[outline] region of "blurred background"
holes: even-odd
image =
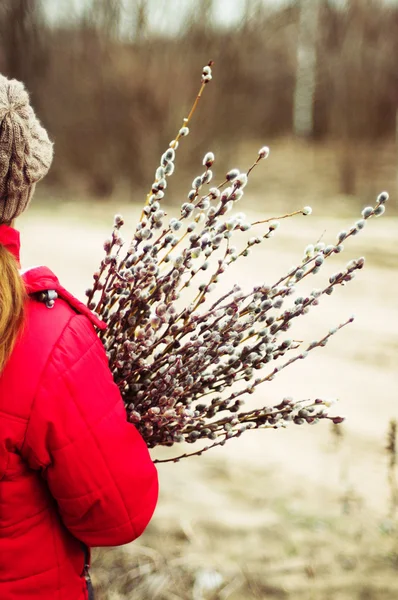
[[[305,246],[321,238],[328,242],[359,218],[360,210],[386,188],[390,193],[386,217],[372,221],[360,235],[347,242],[344,254],[333,257],[332,271],[342,268],[349,258],[365,255],[368,263],[356,280],[321,303],[297,328],[295,334],[311,341],[355,312],[356,322],[338,334],[326,347],[283,374],[252,400],[258,404],[273,404],[284,396],[341,398],[335,412],[348,418],[342,426],[291,427],[285,431],[254,431],[202,457],[159,466],[161,494],[156,515],[142,539],[124,548],[93,552],[97,600],[225,600],[276,599],[313,600],[390,600],[398,598],[398,541],[395,421],[398,417],[398,243],[397,189],[398,185],[398,1],[371,0],[0,0],[0,73],[25,81],[37,112],[55,143],[55,161],[49,176],[38,188],[32,208],[21,218],[24,266],[45,263],[56,271],[65,286],[82,298],[102,255],[102,241],[109,235],[115,211],[126,217],[125,238],[133,230],[162,152],[177,132],[199,89],[202,66],[213,60],[213,81],[208,85],[192,121],[190,136],[182,141],[164,204],[170,215],[178,211],[194,176],[202,172],[202,155],[209,150],[216,152],[215,173],[221,182],[226,168],[248,169],[263,144],[271,146],[271,156],[254,171],[240,208],[256,220],[311,204],[314,216],[283,221],[278,235],[223,279],[226,288],[237,282],[243,287],[273,280],[301,260]]]
[[[227,165],[253,144],[277,141],[295,158],[271,174],[271,188],[284,186],[292,168],[304,167],[309,181],[294,181],[305,191],[322,193],[325,198],[340,195],[372,197],[382,184],[393,192],[397,186],[397,116],[398,78],[396,59],[398,48],[398,2],[378,0],[0,0],[0,72],[25,81],[35,105],[56,144],[56,160],[47,183],[57,190],[105,199],[122,190],[136,200],[141,187],[148,184],[160,154],[174,134],[177,123],[197,89],[201,66],[213,59],[216,82],[207,93],[196,119],[195,141],[179,160],[182,168],[197,161],[202,152],[212,147]],[[304,139],[311,144],[297,147],[296,138]]]

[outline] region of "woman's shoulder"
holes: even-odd
[[[48,267],[42,266],[38,266],[22,271],[21,274],[29,299],[35,303],[43,304],[47,310],[51,310],[64,304],[70,314],[80,314],[85,315],[94,326],[99,329],[105,329],[106,325],[82,302],[62,286],[58,278]]]
[[[57,276],[48,267],[35,267],[21,274],[24,281],[28,297],[25,329],[21,338],[22,351],[30,353],[31,344],[36,344],[36,352],[48,355],[59,341],[65,338],[65,333],[79,322],[82,336],[91,338],[95,329],[105,329],[106,325],[84,304],[62,286]],[[74,347],[68,346],[65,350],[73,354]]]
[[[3,389],[13,390],[12,396],[19,399],[19,407],[22,416],[27,413],[30,401],[34,396],[44,373],[50,364],[55,361],[57,365],[57,371],[68,370],[79,357],[86,347],[91,347],[98,338],[96,330],[107,327],[87,307],[64,288],[54,273],[46,267],[36,267],[21,273],[28,296],[25,322],[11,356],[0,378],[0,396]]]

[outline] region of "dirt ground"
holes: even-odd
[[[322,301],[295,329],[295,336],[310,341],[355,313],[355,322],[334,336],[327,346],[289,368],[252,399],[256,405],[273,403],[285,396],[341,399],[334,411],[347,417],[338,437],[326,423],[314,426],[292,426],[286,430],[250,432],[203,457],[159,466],[161,493],[155,517],[141,540],[121,550],[100,550],[95,554],[94,575],[100,600],[145,599],[175,600],[281,598],[310,600],[387,599],[398,598],[398,559],[397,522],[391,506],[392,485],[388,480],[385,446],[389,419],[398,418],[398,276],[398,217],[385,217],[370,221],[362,233],[346,243],[346,250],[310,284],[319,288],[326,277],[354,257],[366,256],[366,266],[353,282]],[[82,298],[102,254],[102,241],[109,235],[114,211],[123,213],[128,224],[136,223],[138,207],[62,203],[46,208],[35,206],[21,220],[24,267],[45,263],[56,271],[63,284]],[[305,246],[318,240],[334,241],[336,233],[348,227],[360,216],[346,205],[344,221],[330,216],[317,217],[314,203],[314,215],[284,221],[276,236],[262,245],[223,281],[226,288],[236,280],[243,288],[257,282],[272,282],[301,258]],[[167,456],[169,451],[159,451],[153,457]]]

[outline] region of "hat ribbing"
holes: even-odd
[[[22,83],[15,80],[9,80],[0,74],[0,223],[9,223],[24,211],[32,198],[36,183],[46,175],[51,165],[53,154],[53,146],[48,137],[47,133],[36,117],[29,103],[29,97]]]

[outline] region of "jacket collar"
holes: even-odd
[[[2,224],[0,227],[0,245],[3,245],[17,260],[20,265],[20,233],[15,229],[7,225]]]
[[[55,274],[48,268],[43,266],[38,266],[36,267],[30,268],[20,272],[22,278],[28,295],[34,294],[42,291],[55,290],[60,286],[59,281]]]

